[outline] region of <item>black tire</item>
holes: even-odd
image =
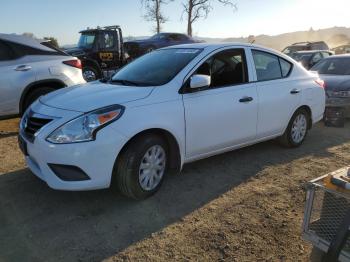
[[[315,247],[313,247],[313,248],[310,255],[310,262],[322,262],[322,261],[324,257],[325,253],[319,249]]]
[[[139,200],[149,197],[158,191],[164,179],[167,170],[168,162],[168,146],[166,142],[159,136],[150,134],[139,137],[132,141],[130,143],[127,147],[121,154],[118,158],[115,164],[112,179],[112,187],[116,188],[124,195],[131,198]],[[146,153],[151,147],[156,145],[161,146],[164,150],[166,159],[165,162],[165,169],[164,174],[161,179],[158,185],[154,189],[150,190],[146,190],[142,188],[139,179],[139,169],[143,158]]]
[[[27,94],[23,104],[22,111],[23,114],[29,106],[34,102],[41,96],[45,95],[51,92],[56,90],[56,88],[50,87],[39,87],[34,89]]]
[[[101,78],[101,76],[99,72],[95,67],[89,66],[84,66],[82,70],[83,77],[85,81],[89,82],[97,80]],[[88,72],[90,72],[94,75],[89,76]]]
[[[284,134],[278,139],[281,145],[291,148],[300,146],[306,138],[310,124],[310,116],[308,112],[304,109],[298,109],[293,115],[286,129]],[[306,131],[305,129],[305,134],[302,139],[301,141],[294,141],[292,137],[292,130],[293,124],[296,118],[301,114],[304,115],[307,122]]]

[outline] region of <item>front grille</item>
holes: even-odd
[[[29,113],[27,117],[26,115],[26,122],[24,128],[24,134],[29,141],[33,142],[35,138],[35,133],[37,132],[44,126],[53,120],[54,119],[48,118],[46,118],[38,116],[32,113]]]

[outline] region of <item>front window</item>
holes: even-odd
[[[92,49],[94,44],[95,40],[96,37],[94,33],[85,33],[81,34],[78,44],[78,47],[84,49]]]
[[[187,48],[173,48],[169,49],[161,49],[145,55],[135,60],[124,67],[114,75],[111,82],[127,85],[146,86],[158,86],[166,84],[170,81],[192,60],[201,52],[201,49]]]
[[[236,85],[248,82],[247,69],[245,58],[244,49],[230,49],[218,53],[213,56],[204,62],[197,70],[194,74],[200,74],[207,75],[211,76],[211,83],[210,88],[216,88]]]
[[[316,71],[320,74],[337,75],[350,75],[350,58],[334,58],[332,59],[326,59],[321,61],[313,67],[312,66],[311,71]]]

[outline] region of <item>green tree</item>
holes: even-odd
[[[50,42],[54,47],[59,48],[58,40],[56,38],[52,37],[44,37],[44,40],[46,40]]]

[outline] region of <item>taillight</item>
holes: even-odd
[[[316,81],[315,79],[315,83],[319,85],[320,87],[324,89],[325,87],[325,81],[321,79],[317,79]]]
[[[64,64],[80,69],[82,69],[82,64],[80,60],[78,59],[73,59],[75,60],[71,60],[63,61],[63,65]]]

